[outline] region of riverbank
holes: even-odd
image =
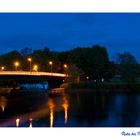
[[[90,91],[103,92],[136,92],[134,93],[140,92],[140,84],[136,83],[135,84],[121,83],[105,82],[96,83],[92,81],[85,81],[87,82],[71,83],[63,83],[60,87],[65,89],[67,91],[86,91],[84,90],[88,91],[86,90]]]

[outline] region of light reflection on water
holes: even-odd
[[[18,117],[16,120],[16,127],[20,127],[19,126],[20,119]]]
[[[32,120],[34,119],[30,118],[29,121],[29,127],[32,128],[33,127],[32,124]]]
[[[50,127],[53,127],[54,117],[54,106],[55,108],[54,104],[53,99],[49,99],[48,102],[50,113]]]
[[[67,101],[66,97],[64,97],[64,104],[63,102],[62,106],[64,109],[64,118],[65,122],[64,120],[65,124],[67,124],[68,116],[68,109],[69,105],[68,104],[68,99]]]
[[[139,107],[140,103],[140,95],[131,93],[132,94],[116,93],[94,93],[90,92],[84,93],[80,93],[74,92],[76,93],[67,93],[62,96],[54,97],[48,97],[44,98],[44,95],[33,97],[35,95],[27,96],[21,96],[9,97],[1,96],[0,99],[1,112],[0,113],[0,126],[26,127],[120,127],[125,126],[129,127],[140,126],[140,111]]]
[[[7,103],[7,99],[3,96],[1,96],[0,99],[0,105],[3,113],[5,110],[5,108]]]

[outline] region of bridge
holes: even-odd
[[[0,76],[3,75],[25,75],[23,76],[28,75],[32,76],[30,75],[35,76],[45,76],[58,77],[66,77],[66,74],[59,73],[45,72],[36,72],[22,71],[0,71]]]
[[[39,83],[46,83],[46,81],[49,85],[49,87],[57,87],[62,83],[66,76],[66,74],[59,73],[45,72],[38,72],[22,71],[0,71],[0,85],[6,84],[5,85],[11,81],[15,81],[20,84],[25,84],[30,83],[34,84]]]

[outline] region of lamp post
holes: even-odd
[[[16,62],[14,63],[15,67],[16,72],[17,70],[18,65],[19,67],[19,62]]]
[[[66,70],[68,66],[67,64],[64,64],[64,69]]]
[[[1,68],[1,71],[4,71],[5,67],[3,65]]]
[[[68,65],[66,64],[63,65],[64,69],[64,73],[66,76],[64,80],[63,81],[63,82],[67,81],[67,69]]]
[[[38,70],[38,65],[34,65],[33,68],[33,69],[36,73]]]
[[[67,69],[68,65],[66,64],[63,65],[64,69],[64,73],[66,74],[67,73]]]
[[[32,58],[30,56],[27,60],[29,61],[30,65],[30,74],[31,72],[32,67],[31,69],[32,65],[31,67],[32,63],[31,65],[32,62]]]
[[[67,64],[64,64],[64,68],[66,69],[67,68]]]
[[[52,72],[52,66],[53,62],[51,61],[49,61],[49,65],[51,66],[51,74]]]

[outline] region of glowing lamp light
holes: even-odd
[[[19,66],[19,62],[15,62],[15,66]]]
[[[19,66],[19,62],[15,62],[14,64],[15,66],[16,71],[18,66]]]
[[[49,61],[49,65],[51,66],[51,74],[52,72],[52,66],[53,62],[51,61]]]
[[[54,103],[52,99],[50,99],[48,103],[50,111],[50,127],[53,127],[54,119]]]
[[[31,71],[31,67],[32,63],[31,65],[32,59],[30,56],[27,60],[30,62],[30,73]]]
[[[30,58],[26,59],[30,62],[32,61],[32,58],[28,57]]]
[[[64,108],[64,115],[65,125],[67,123],[68,117],[68,109],[69,105],[68,107],[68,102],[65,98],[63,105],[62,103],[62,107]]]
[[[64,68],[67,68],[67,64],[64,64]]]
[[[34,65],[33,68],[34,71],[38,71],[38,65]]]
[[[1,68],[2,72],[5,68],[3,65]]]
[[[51,61],[49,61],[49,65],[52,65],[54,63]]]

